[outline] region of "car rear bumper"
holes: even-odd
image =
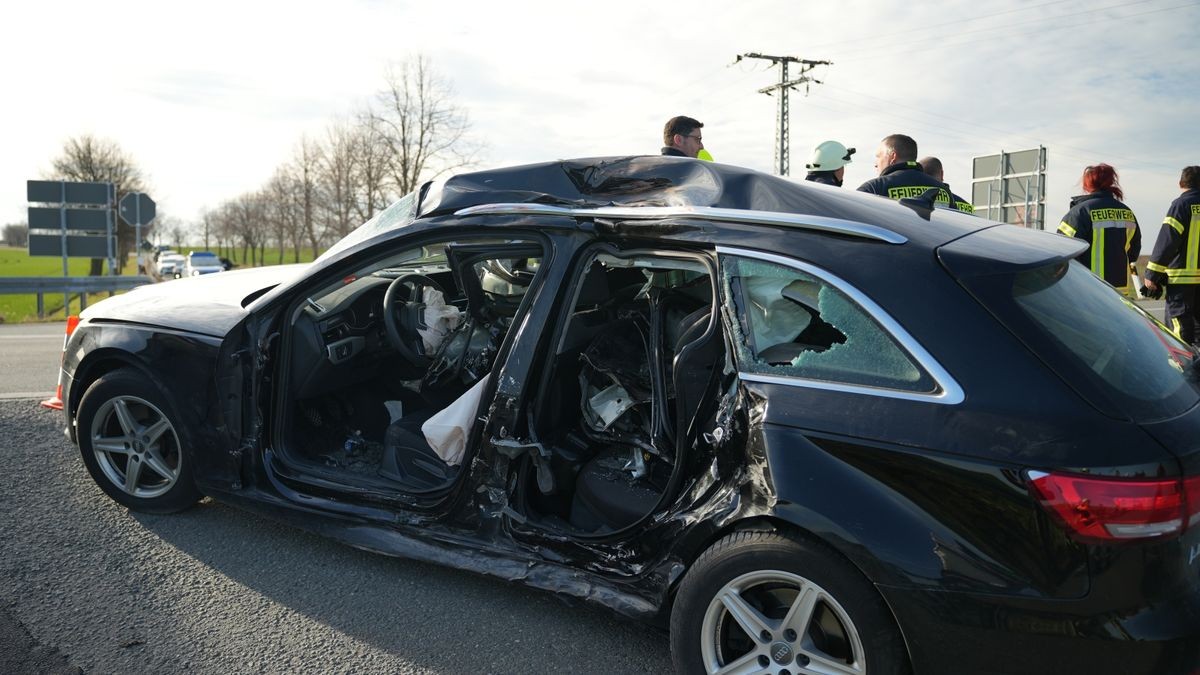
[[[1096,612],[1093,601],[1083,600],[1053,600],[879,587],[904,630],[915,673],[939,675],[1048,674],[1121,673],[1125,675],[1200,675],[1200,593],[1190,592],[1131,611]]]

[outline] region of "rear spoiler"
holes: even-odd
[[[1017,272],[1073,259],[1087,250],[1088,244],[1082,240],[1012,225],[998,224],[992,227],[977,231],[940,246],[936,251],[937,259],[955,278],[975,277]]]

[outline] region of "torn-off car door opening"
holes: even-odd
[[[664,250],[622,251],[608,244],[597,248],[578,265],[569,303],[558,323],[558,332],[534,405],[533,426],[540,442],[529,446],[516,500],[526,518],[543,527],[579,537],[605,537],[631,526],[670,503],[682,480],[682,456],[699,432],[693,419],[704,410],[724,357],[724,337],[715,318],[715,268],[708,256]]]
[[[474,449],[467,447],[474,424],[489,403],[483,396],[509,329],[518,319],[527,291],[534,285],[545,248],[537,240],[474,236],[432,241],[404,249],[341,274],[309,295],[312,302],[295,303],[290,311],[280,375],[276,452],[290,476],[382,496],[418,495],[442,493],[455,483]]]

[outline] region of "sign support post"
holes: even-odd
[[[67,220],[67,208],[66,181],[60,182],[61,188],[60,220],[62,258],[63,274],[64,278],[69,276],[68,255]],[[63,312],[65,317],[69,315],[69,293],[64,289],[64,297]]]

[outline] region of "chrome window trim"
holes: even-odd
[[[739,369],[739,378],[745,381],[827,390],[957,406],[965,400],[965,394],[960,385],[920,343],[874,301],[849,283],[832,273],[802,261],[779,255],[753,250],[722,246],[716,246],[717,253],[765,261],[796,269],[825,281],[849,297],[867,312],[933,378],[938,388],[936,392],[926,393],[819,380],[800,377],[746,372]]]
[[[907,237],[882,227],[842,219],[800,214],[700,206],[643,207],[629,206],[575,208],[533,203],[497,203],[464,208],[455,212],[455,216],[488,215],[539,215],[644,220],[682,217],[718,221],[757,224],[776,225],[851,236],[898,245],[908,242]]]

